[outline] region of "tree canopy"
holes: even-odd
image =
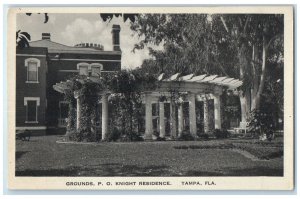
[[[240,97],[242,113],[242,120],[245,121],[251,110],[259,109],[262,93],[265,88],[266,78],[270,76],[269,71],[273,68],[283,64],[283,15],[277,14],[170,14],[140,14],[130,28],[134,31],[142,38],[140,42],[136,44],[135,49],[141,49],[147,47],[148,44],[164,44],[164,51],[149,49],[153,59],[145,60],[142,66],[143,70],[159,73],[165,73],[170,75],[179,72],[183,74],[193,73],[198,74],[204,73],[228,76],[241,79],[244,83],[240,91]],[[283,69],[278,72],[283,73]]]

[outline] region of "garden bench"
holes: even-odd
[[[240,122],[240,127],[236,128],[234,128],[234,132],[237,133],[239,133],[241,130],[244,131],[245,135],[246,134],[248,129],[248,124],[250,123],[246,122]]]
[[[18,139],[24,141],[29,141],[31,136],[31,132],[28,130],[19,130],[21,131],[17,131],[16,134],[16,139]]]

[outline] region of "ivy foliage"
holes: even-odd
[[[125,137],[130,141],[138,139],[141,120],[143,114],[142,97],[142,91],[152,90],[159,86],[155,76],[137,69],[135,70],[122,70],[113,74],[103,74],[100,78],[81,76],[72,76],[66,83],[68,87],[64,92],[65,99],[69,104],[69,112],[67,130],[69,138],[74,141],[99,141],[101,137],[101,128],[97,127],[97,120],[101,119],[97,115],[97,106],[101,101],[101,95],[105,93],[110,93],[109,98],[109,116],[110,128],[109,133],[114,135],[108,135],[108,141],[114,140],[118,140],[118,137]],[[76,130],[76,100],[74,95],[81,96],[79,101],[81,109],[80,123],[80,127]],[[111,137],[114,139],[109,139]]]

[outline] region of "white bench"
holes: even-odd
[[[249,123],[247,122],[240,122],[240,127],[236,128],[234,128],[234,132],[237,133],[238,133],[242,130],[245,134],[247,133],[248,127],[247,127]]]

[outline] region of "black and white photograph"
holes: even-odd
[[[249,178],[258,180],[262,184],[252,183],[245,189],[267,188],[260,179],[274,181],[274,189],[291,189],[293,185],[293,148],[285,149],[293,146],[293,85],[292,28],[293,14],[291,6],[272,11],[265,7],[266,12],[237,12],[203,11],[193,8],[190,13],[187,8],[178,12],[168,8],[159,10],[135,8],[131,11],[119,9],[102,9],[84,12],[47,9],[21,9],[12,14],[15,45],[11,91],[13,98],[13,132],[9,132],[13,150],[10,175],[15,180],[20,179],[15,187],[25,187],[36,180],[73,177],[59,184],[68,189],[139,189],[148,188],[169,189],[175,186],[184,189],[213,189],[229,187],[214,179],[224,179],[228,181],[234,177],[236,181],[230,189],[236,189],[241,181],[247,182]],[[287,182],[281,187],[279,181]],[[168,179],[177,179],[176,183]]]

